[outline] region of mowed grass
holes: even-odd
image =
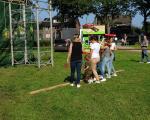
[[[67,87],[58,88],[54,90],[40,93],[35,95],[30,95],[29,92],[39,89],[44,88],[63,83],[64,79],[69,75],[69,69],[64,69],[64,64],[66,61],[66,53],[55,53],[55,67],[47,66],[39,69],[34,66],[18,66],[14,67],[0,68],[0,120],[150,120],[150,64],[142,64],[138,63],[140,56],[138,52],[128,52],[120,51],[116,53],[116,57],[115,66],[116,70],[125,70],[117,74],[119,75],[110,79],[103,83],[99,84],[88,84],[82,83],[82,87],[78,89],[75,87],[65,86]]]

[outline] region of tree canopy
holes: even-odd
[[[110,32],[109,28],[110,30],[110,25],[114,24],[113,23],[113,20],[117,17],[121,15],[131,15],[130,12],[131,14],[130,10],[130,6],[129,8],[130,5],[129,2],[130,4],[129,0],[123,0],[125,1],[119,0],[95,0],[93,6],[95,9],[94,13],[95,13],[98,18],[100,19],[101,23],[102,23],[107,25],[107,30],[108,34]]]
[[[143,25],[144,23],[144,30],[147,34],[148,30],[148,21],[147,20],[150,16],[150,0],[132,0],[132,6],[134,6],[136,12],[137,10],[144,18]]]
[[[85,14],[87,14],[91,12],[92,12],[92,0],[72,0],[74,1],[66,0],[53,0],[53,8],[58,11],[58,15],[61,16],[67,15],[72,18],[75,18],[80,17]]]
[[[80,17],[85,14],[94,13],[97,17],[101,18],[102,23],[105,24],[110,24],[112,20],[113,19],[117,16],[118,16],[122,14],[130,14],[129,8],[129,0],[123,0],[125,1],[119,0],[86,0],[76,0],[72,1],[68,0],[53,0],[53,6],[55,10],[58,10],[58,15],[63,17],[64,15],[68,15],[69,17],[74,18]]]

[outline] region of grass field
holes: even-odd
[[[115,63],[116,70],[125,70],[122,72],[118,73],[118,77],[114,77],[103,83],[99,84],[90,84],[92,85],[82,83],[81,88],[72,87],[68,86],[60,88],[50,91],[44,92],[34,95],[30,95],[29,92],[39,89],[44,88],[63,83],[64,79],[69,75],[69,69],[64,69],[64,64],[66,60],[66,53],[55,53],[55,67],[47,66],[39,69],[34,66],[18,66],[14,67],[0,68],[0,120],[150,120],[150,64],[142,64],[138,63],[139,57],[139,53],[135,52],[122,52],[116,52],[117,59]]]

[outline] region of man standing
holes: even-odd
[[[149,63],[150,63],[148,55],[147,47],[148,49],[148,43],[147,36],[146,35],[142,35],[140,43],[141,47],[141,51],[142,49],[141,54],[141,59],[140,63],[143,63],[145,58],[146,58],[146,62]]]

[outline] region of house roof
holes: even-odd
[[[79,24],[80,27],[80,23],[78,19],[74,20],[75,19],[68,19],[68,21],[67,21],[63,23],[62,24],[59,20],[60,20],[60,17],[54,16],[53,19],[53,27],[67,27],[76,28],[76,24]],[[45,18],[43,22],[40,24],[40,28],[45,27],[50,27],[50,19],[49,18]],[[54,20],[58,20],[59,22],[56,22],[55,24]]]

